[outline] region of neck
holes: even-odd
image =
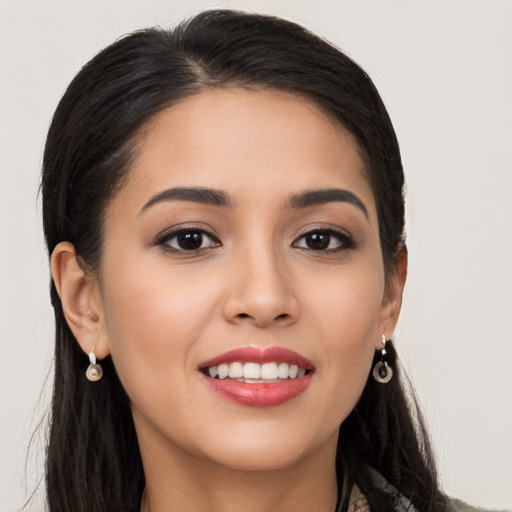
[[[160,450],[156,453],[150,453],[141,446],[146,476],[146,488],[141,506],[141,512],[174,512],[186,510],[193,510],[199,512],[262,512],[270,510],[278,510],[282,512],[309,512],[313,510],[320,512],[332,512],[336,509],[337,495],[337,487],[334,457],[336,439],[325,446],[298,461],[283,468],[261,471],[249,471],[221,466],[213,462],[197,458],[174,447],[167,452]]]

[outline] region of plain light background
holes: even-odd
[[[347,0],[281,1],[247,0],[212,2],[201,0],[46,1],[0,0],[0,511],[16,511],[41,479],[44,448],[41,434],[35,436],[32,450],[27,458],[28,441],[48,407],[52,375],[40,396],[52,360],[53,320],[48,294],[48,265],[42,237],[38,185],[45,135],[53,112],[68,83],[87,60],[119,36],[134,29],[154,24],[171,25],[184,17],[210,7],[228,7],[270,13],[298,21],[338,45],[366,69],[375,82],[389,110],[401,144],[408,186],[407,222],[410,268],[402,317],[396,335],[400,353],[409,370],[430,427],[445,490],[467,501],[490,507],[512,507],[512,2],[501,0]]]

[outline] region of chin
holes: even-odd
[[[318,433],[295,431],[289,427],[280,429],[269,425],[269,429],[255,429],[251,432],[242,428],[229,432],[229,443],[212,441],[204,455],[211,462],[232,470],[252,472],[276,471],[289,468],[302,462],[314,453],[324,452],[324,449],[334,454],[338,436],[338,427],[332,432]]]
[[[263,472],[284,470],[301,462],[307,454],[298,449],[285,449],[275,450],[269,447],[249,449],[246,446],[242,449],[235,451],[231,450],[226,453],[215,453],[210,456],[210,460],[215,464],[231,470],[245,472]]]

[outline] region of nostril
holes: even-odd
[[[243,321],[247,321],[250,319],[257,325],[261,326],[268,325],[272,322],[276,322],[280,325],[284,325],[293,318],[289,313],[282,313],[276,316],[271,315],[260,314],[252,315],[249,313],[237,313],[233,320]]]

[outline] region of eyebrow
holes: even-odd
[[[321,205],[332,202],[342,202],[349,203],[359,208],[364,214],[368,221],[369,221],[368,211],[364,204],[357,195],[347,190],[334,188],[335,189],[324,189],[308,191],[291,196],[289,200],[288,207],[293,209],[304,208],[311,206]]]
[[[163,191],[150,198],[141,209],[141,213],[157,203],[171,201],[185,201],[226,208],[234,208],[237,202],[228,194],[221,190],[199,187],[175,187]],[[358,196],[348,190],[333,188],[335,189],[323,189],[306,191],[301,193],[292,195],[288,201],[287,208],[300,209],[325,204],[332,202],[343,202],[352,204],[360,209],[369,221],[369,217],[367,209]]]
[[[169,201],[185,201],[226,208],[233,208],[236,202],[224,191],[214,189],[198,187],[177,187],[165,190],[153,196],[141,209],[141,213],[157,203]]]

